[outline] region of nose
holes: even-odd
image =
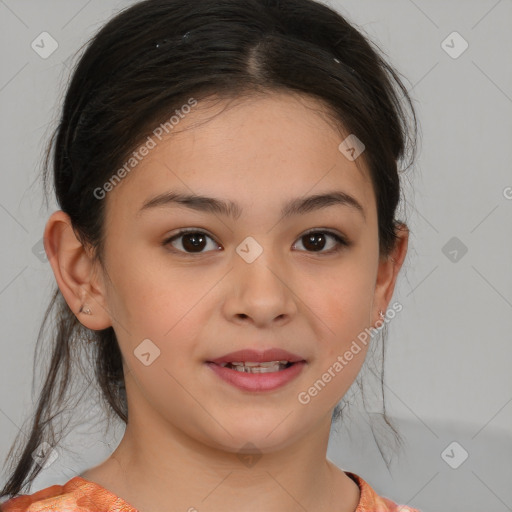
[[[250,322],[259,327],[269,326],[274,322],[287,323],[297,314],[297,297],[294,290],[291,274],[277,258],[273,257],[270,251],[263,251],[259,257],[250,263],[240,258],[235,264],[230,275],[230,291],[225,303],[225,312],[231,320],[242,320]]]

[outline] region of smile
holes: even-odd
[[[307,363],[303,361],[293,363],[285,361],[272,361],[264,363],[257,362],[253,363],[249,362],[245,363],[240,362],[226,363],[220,363],[206,362],[205,364],[212,369],[215,375],[219,377],[224,381],[238,388],[243,390],[256,392],[269,391],[279,388],[290,382],[300,374]]]

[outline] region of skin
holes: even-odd
[[[354,512],[360,499],[357,484],[326,458],[332,411],[358,375],[367,351],[367,345],[307,404],[299,403],[298,393],[309,389],[365,329],[379,324],[379,310],[387,310],[407,248],[409,232],[404,225],[391,258],[379,258],[376,199],[366,168],[349,160],[337,149],[343,138],[315,100],[304,96],[277,93],[254,97],[229,105],[199,103],[151,153],[102,200],[107,202],[105,269],[93,262],[90,250],[76,238],[68,216],[60,210],[52,214],[45,228],[45,248],[61,292],[84,326],[94,330],[113,326],[123,355],[130,422],[118,447],[106,461],[81,475],[99,484],[143,512],[162,511],[161,503],[172,504],[173,510],[268,512],[299,511]],[[203,362],[246,347],[282,347],[308,360],[300,376],[275,391],[257,392],[242,391],[218,378]],[[145,199],[169,189],[238,201],[244,210],[238,219],[176,207],[158,207],[136,216]],[[337,205],[279,221],[280,206],[289,199],[341,189],[361,202],[367,219],[350,207]],[[303,234],[313,228],[334,230],[353,243],[336,253],[327,253],[337,245],[330,236],[315,251]],[[194,254],[183,236],[164,248],[161,243],[182,228],[198,228],[210,235]],[[147,367],[133,354],[138,345],[147,337],[160,349],[160,356]],[[261,255],[249,264],[234,250],[249,235],[264,249]],[[250,467],[241,460],[241,447],[249,442],[256,446],[262,456]],[[77,313],[84,302],[93,314]]]

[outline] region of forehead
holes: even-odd
[[[272,204],[280,205],[288,198],[293,198],[329,190],[340,189],[358,198],[366,211],[374,209],[374,196],[367,170],[362,160],[351,161],[340,152],[340,144],[347,136],[328,114],[323,104],[307,96],[276,93],[271,95],[255,96],[243,99],[199,102],[180,116],[175,116],[175,124],[166,126],[169,132],[159,138],[150,135],[152,143],[145,146],[151,147],[132,170],[116,187],[114,191],[107,194],[108,210],[132,217],[138,212],[147,198],[169,190],[185,193],[219,197],[247,205],[247,210],[262,201],[268,206]]]

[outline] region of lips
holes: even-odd
[[[206,361],[217,364],[236,362],[258,362],[281,361],[288,361],[292,363],[303,361],[306,360],[301,356],[279,348],[273,348],[262,351],[251,349],[244,349],[229,353],[221,357]]]
[[[275,371],[267,372],[251,372],[247,373],[225,367],[220,364],[216,364],[212,362],[206,362],[205,365],[213,372],[211,373],[226,383],[245,392],[257,393],[266,392],[271,392],[281,388],[290,383],[301,375],[307,364],[304,360],[289,365],[287,368]]]

